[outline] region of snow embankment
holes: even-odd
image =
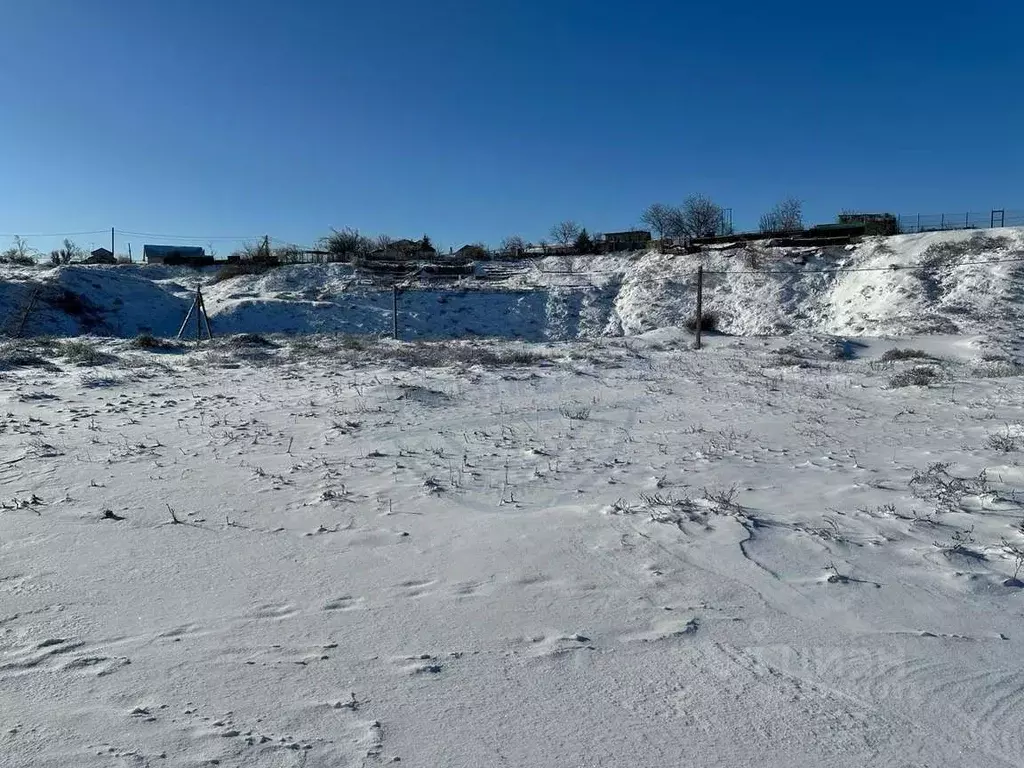
[[[705,267],[704,307],[717,315],[719,331],[736,335],[775,335],[798,331],[849,336],[902,336],[932,334],[1018,335],[1021,329],[1020,299],[1024,293],[1024,229],[997,229],[869,238],[854,246],[824,248],[767,248],[759,244],[678,256],[654,253],[547,259],[504,266],[504,279],[413,286],[399,294],[398,319],[402,338],[501,337],[538,341],[636,334],[684,324],[696,311],[696,268]],[[31,300],[24,334],[132,336],[144,332],[173,336],[184,319],[197,284],[203,284],[206,305],[216,332],[391,334],[393,293],[368,285],[346,264],[288,266],[259,275],[213,281],[215,271],[155,266],[73,266],[53,268],[4,267],[0,274],[0,307],[8,333],[15,329]]]
[[[704,309],[717,313],[720,331],[737,335],[776,335],[796,330],[852,336],[902,336],[935,333],[971,333],[1013,330],[1020,321],[1019,303],[1024,275],[1024,229],[932,233],[868,239],[855,246],[828,248],[763,248],[756,245],[684,256],[648,254],[625,271],[615,308],[625,334],[634,334],[678,323],[695,312],[697,265],[705,267]]]

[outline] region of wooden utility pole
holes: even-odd
[[[271,257],[270,240],[269,235],[265,235],[264,239],[263,248],[264,258],[269,262]]]
[[[703,303],[703,266],[699,265],[697,275],[697,292],[696,307],[695,330],[695,349],[701,350],[702,346]]]
[[[115,249],[115,230],[112,226],[111,231],[111,254],[116,260]]]

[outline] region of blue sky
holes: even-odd
[[[809,221],[829,221],[843,207],[905,213],[1024,208],[1024,103],[1019,86],[1024,67],[1024,3],[945,4],[930,2],[797,3],[523,0],[519,3],[451,0],[382,2],[230,0],[5,0],[0,11],[5,44],[0,47],[0,236],[105,229],[184,235],[205,246],[211,236],[257,236],[307,243],[336,226],[401,236],[428,234],[445,247],[517,233],[539,240],[556,221],[572,217],[594,232],[630,228],[650,201],[677,202],[698,191],[733,209],[737,227],[753,227],[761,212],[782,196],[801,198]],[[89,235],[79,242],[100,245],[110,237]],[[157,238],[132,236],[133,249]],[[37,238],[31,244],[48,250],[53,239]]]

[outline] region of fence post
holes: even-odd
[[[399,337],[398,314],[398,287],[396,283],[393,287],[393,338],[397,341]]]
[[[703,301],[703,266],[699,265],[697,273],[697,296],[696,307],[695,330],[695,349],[700,350],[702,346]]]

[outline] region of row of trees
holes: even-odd
[[[656,239],[675,238],[698,238],[732,234],[732,224],[727,219],[725,209],[707,196],[698,194],[688,197],[680,206],[656,202],[643,211],[640,222],[648,227]],[[803,229],[802,204],[798,199],[788,198],[778,203],[760,218],[759,229],[763,234]],[[578,254],[593,253],[595,243],[603,239],[601,234],[590,235],[586,228],[571,219],[557,223],[548,232],[552,242],[563,247],[573,247]],[[530,246],[521,236],[516,235],[503,239],[498,252],[505,254],[519,254]],[[541,239],[539,245],[546,246],[548,242]]]
[[[23,266],[34,265],[38,263],[39,251],[29,245],[26,239],[20,236],[15,236],[11,246],[0,252],[0,263],[14,264]],[[53,265],[69,264],[73,262],[84,261],[88,255],[86,251],[69,239],[64,239],[62,247],[51,251],[49,255],[49,262]]]
[[[724,209],[707,196],[698,194],[689,197],[679,206],[662,203],[653,203],[641,214],[641,222],[650,228],[656,239],[712,237],[723,234],[730,234],[731,224],[727,222]]]
[[[801,201],[794,198],[788,198],[775,205],[772,209],[761,216],[759,223],[759,231],[766,234],[799,230],[804,230]]]
[[[641,214],[641,222],[650,228],[657,239],[672,238],[700,238],[732,234],[731,222],[727,221],[722,207],[704,195],[695,195],[686,199],[682,205],[677,206],[661,203],[653,203]],[[759,231],[765,234],[804,229],[801,201],[794,198],[788,198],[775,205],[772,209],[761,216],[759,222]]]
[[[346,227],[340,230],[332,229],[331,234],[318,240],[318,250],[323,251],[329,261],[349,261],[367,256],[377,251],[390,252],[399,245],[406,246],[410,241],[398,240],[388,235],[384,234],[371,238],[363,235],[356,229]],[[413,250],[427,253],[436,251],[431,238],[425,234],[419,241],[411,241]],[[400,250],[409,250],[404,247]]]
[[[651,230],[655,238],[700,238],[732,233],[722,207],[705,195],[692,195],[679,206],[656,202],[643,211],[640,221]],[[418,241],[398,240],[386,234],[368,238],[356,229],[346,227],[332,232],[317,242],[317,249],[326,261],[351,261],[366,257],[375,252],[398,250],[426,253],[435,251],[431,240],[426,234]],[[763,234],[803,229],[802,203],[798,200],[788,197],[760,217],[759,228]],[[272,247],[268,241],[245,244],[230,255],[235,259],[245,261],[271,261],[279,263],[292,263],[304,260],[305,252],[300,247],[289,245]],[[549,232],[550,241],[562,247],[572,247],[579,254],[592,253],[602,237],[600,233],[590,234],[585,227],[572,220],[565,220],[553,226]],[[0,253],[0,263],[35,264],[40,253],[28,245],[24,238],[16,237],[12,246]],[[49,258],[51,265],[66,264],[84,260],[88,253],[72,241],[65,238],[62,247],[51,252]],[[531,246],[522,236],[514,235],[501,240],[498,252],[508,256],[519,256]],[[542,239],[538,244],[545,247],[549,242]],[[481,250],[488,250],[483,244],[477,244]]]
[[[732,234],[732,224],[726,217],[725,209],[707,196],[699,194],[688,197],[680,206],[654,202],[642,213],[640,221],[650,228],[656,239],[673,238],[698,238]],[[347,228],[342,230],[332,230],[332,234],[320,241],[321,248],[331,254],[349,258],[368,254],[376,250],[387,250],[393,239],[385,235],[373,239],[362,236],[357,230]],[[769,233],[803,229],[802,202],[794,198],[786,198],[760,217],[759,228],[762,233]],[[573,220],[565,220],[554,225],[549,231],[551,242],[563,247],[573,247],[578,254],[592,253],[596,243],[602,239],[601,233],[589,234],[587,229]],[[502,239],[497,252],[508,255],[519,255],[532,245],[519,235],[513,235]],[[543,239],[538,244],[543,247],[549,243]],[[429,246],[429,240],[425,235],[423,241]],[[481,243],[479,248],[487,250]]]

